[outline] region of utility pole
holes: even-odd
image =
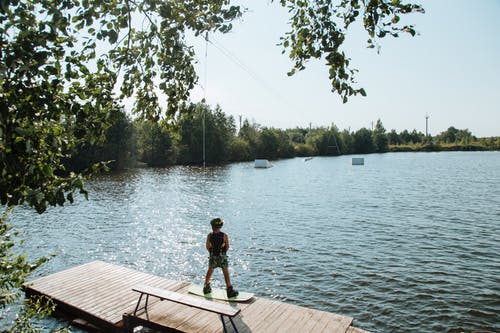
[[[425,118],[426,120],[426,138],[428,135],[428,122],[429,116],[427,113]]]
[[[206,106],[204,105],[202,105],[203,109],[202,123],[203,131],[203,168],[207,167],[206,166],[206,147],[205,135],[206,137],[205,128],[205,110]]]
[[[203,139],[203,168],[207,167],[206,166],[206,140],[205,135],[206,137],[205,120],[205,115],[206,107],[208,107],[208,103],[207,105],[202,105],[203,109],[202,113],[202,117]],[[208,45],[209,37],[208,32],[207,30],[205,37],[206,44],[205,47],[205,79],[205,83],[203,88],[204,92],[204,103],[206,100],[207,77],[207,69],[208,49]]]
[[[238,132],[242,131],[241,130],[242,124],[242,115],[239,115],[239,131]]]

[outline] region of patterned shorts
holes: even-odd
[[[210,254],[209,261],[209,267],[212,268],[218,268],[216,267],[227,268],[228,266],[228,256],[223,254],[217,256],[211,255]]]

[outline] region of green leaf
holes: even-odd
[[[27,139],[29,140],[26,140],[26,152],[29,154],[33,153],[32,152],[31,140]]]
[[[118,33],[114,30],[110,30],[108,33],[109,42],[112,44],[116,43],[116,42],[118,38]]]
[[[49,178],[53,176],[53,170],[51,166],[47,164],[46,164],[42,166],[42,171],[45,177]]]
[[[41,192],[40,192],[36,194],[35,199],[37,204],[40,204],[43,200],[45,197],[43,193]]]

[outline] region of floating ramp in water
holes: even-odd
[[[256,159],[254,164],[255,168],[268,168],[272,167],[272,164],[266,159]]]

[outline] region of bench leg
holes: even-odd
[[[141,292],[138,302],[134,311],[134,316],[136,315],[140,305],[143,295]]]
[[[227,333],[227,330],[226,325],[224,320],[224,316],[222,315],[220,315],[220,318],[222,322],[223,328],[223,332],[226,333]]]
[[[226,324],[224,320],[224,315],[221,314],[220,317],[223,325],[223,329],[224,333],[227,333],[227,329]],[[233,327],[234,331],[234,332],[238,333],[237,327],[236,326],[232,318],[230,317],[228,317]]]
[[[149,317],[147,309],[148,305],[149,296],[150,295],[146,294],[145,304],[143,308],[140,308],[145,310],[146,317],[149,322]],[[134,311],[134,316],[136,316],[139,309],[139,307],[141,303],[142,298],[144,294],[142,292],[139,298],[138,302]]]

